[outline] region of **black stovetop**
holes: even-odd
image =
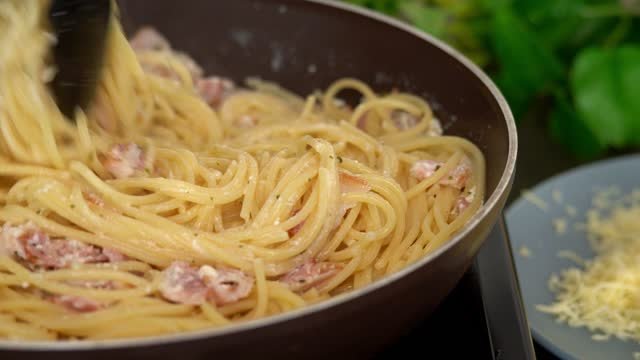
[[[519,360],[536,359],[516,278],[510,245],[503,224],[501,220],[495,227],[483,246],[472,267],[453,291],[432,315],[422,321],[419,325],[380,355],[380,359],[398,358],[400,354],[419,352],[429,349],[429,357],[438,359]],[[463,341],[464,346],[451,346],[450,344],[461,343],[455,339]]]

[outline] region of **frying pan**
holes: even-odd
[[[303,309],[272,317],[223,328],[151,338],[97,342],[24,343],[0,341],[0,358],[28,359],[46,355],[47,360],[148,358],[269,359],[366,358],[390,343],[433,310],[454,287],[466,270],[501,214],[513,178],[517,144],[515,124],[505,99],[485,74],[461,55],[436,39],[386,17],[336,2],[313,0],[192,0],[181,2],[171,0],[121,1],[121,11],[126,30],[130,32],[142,25],[152,25],[166,35],[175,47],[192,55],[209,73],[230,76],[239,82],[248,76],[259,76],[265,80],[274,81],[300,94],[307,94],[326,87],[334,80],[343,77],[355,77],[372,84],[375,90],[383,92],[396,88],[423,96],[433,105],[436,115],[443,121],[446,133],[469,138],[480,147],[487,159],[487,196],[484,206],[450,242],[420,261],[367,287]],[[429,349],[429,339],[425,339],[425,351]]]

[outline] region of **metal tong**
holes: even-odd
[[[50,22],[57,40],[52,50],[53,60],[57,70],[56,74],[51,84],[51,89],[56,102],[61,111],[68,119],[72,120],[77,109],[88,110],[95,93],[101,75],[104,58],[105,47],[111,14],[111,0],[53,0],[49,15]]]

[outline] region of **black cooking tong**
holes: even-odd
[[[72,119],[77,108],[87,110],[91,103],[102,71],[105,47],[110,20],[112,7],[111,0],[53,0],[49,15],[50,22],[57,40],[52,50],[53,59],[57,72],[51,84],[51,89],[58,107],[67,118]]]

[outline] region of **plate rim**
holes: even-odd
[[[636,161],[640,162],[640,153],[632,153],[603,159],[569,168],[549,177],[529,188],[523,189],[534,194],[538,193],[540,189],[553,183],[562,178],[574,175],[608,165],[632,161]],[[564,349],[555,342],[542,331],[532,325],[534,324],[529,321],[527,316],[527,322],[533,338],[536,342],[554,355],[563,360],[578,360],[579,358]],[[509,231],[509,218],[514,215],[509,215],[515,212],[524,205],[528,201],[520,194],[514,201],[505,208],[504,215],[505,223],[508,233]],[[527,313],[526,298],[523,296],[525,314]],[[513,245],[512,241],[512,237],[509,233],[509,242]],[[514,253],[514,265],[518,262]],[[515,270],[519,280],[518,269],[516,265]],[[575,329],[564,324],[568,330]]]

